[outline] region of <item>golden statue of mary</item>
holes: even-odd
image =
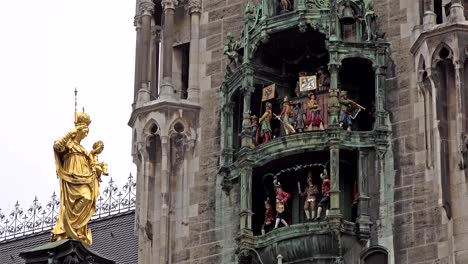
[[[87,136],[89,131],[88,127],[91,122],[89,115],[83,112],[79,114],[75,114],[75,128],[71,129],[65,136],[55,141],[53,147],[55,156],[56,170],[60,184],[60,206],[58,218],[51,235],[51,241],[66,239],[80,240],[84,245],[89,246],[92,244],[92,236],[88,224],[96,209],[96,203],[99,193],[99,176],[93,166],[94,166],[86,150],[81,144],[81,140]]]

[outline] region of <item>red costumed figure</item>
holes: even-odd
[[[274,187],[276,195],[276,212],[277,212],[275,224],[275,229],[278,228],[280,221],[284,226],[288,226],[287,220],[286,222],[287,203],[290,197],[289,193],[283,191],[280,183],[275,179],[273,183],[274,183]]]
[[[317,217],[313,220],[319,220],[321,216],[323,209],[328,210],[330,203],[330,195],[331,183],[326,169],[324,169],[320,176],[321,176],[322,180],[322,198],[319,203],[319,209],[318,207]]]
[[[265,207],[265,218],[264,223],[262,226],[262,234],[264,234],[272,229],[275,221],[275,218],[273,209],[271,206],[269,197],[268,196],[265,202],[264,201]]]
[[[309,99],[307,102],[307,107],[305,124],[307,129],[305,130],[314,130],[319,129],[323,130],[323,124],[320,112],[321,108],[316,99],[316,95],[313,93],[308,94]]]

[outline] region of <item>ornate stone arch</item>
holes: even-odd
[[[187,137],[187,139],[191,138],[191,129],[189,125],[184,119],[180,118],[176,118],[176,119],[172,121],[170,127],[169,125],[168,136],[170,137],[174,135],[175,134],[181,134]]]
[[[377,65],[377,60],[368,55],[362,54],[347,54],[345,55],[340,57],[340,64],[344,63],[343,62],[343,61],[353,59],[360,60],[364,60],[369,61],[372,65],[373,67]]]
[[[389,253],[387,249],[385,247],[376,245],[378,246],[373,246],[367,249],[361,253],[360,260],[360,264],[387,264],[388,262],[388,257]]]
[[[437,64],[445,59],[449,59],[453,64],[454,62],[454,52],[452,48],[447,44],[445,42],[441,42],[434,51],[431,56],[431,67],[434,68],[438,65]]]
[[[420,55],[416,65],[417,73],[418,82],[423,82],[424,72],[426,72],[426,62],[424,57],[421,53]]]
[[[155,119],[151,118],[146,124],[143,129],[141,133],[141,138],[140,136],[141,141],[146,142],[148,138],[149,137],[153,135],[157,135],[161,136],[161,128],[158,123]]]

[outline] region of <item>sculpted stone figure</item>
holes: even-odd
[[[273,225],[275,222],[275,218],[273,209],[271,206],[270,200],[268,196],[264,203],[265,207],[265,216],[264,223],[262,226],[262,234],[264,234],[272,229]]]
[[[322,180],[322,197],[319,203],[318,208],[317,217],[313,220],[318,220],[321,218],[321,214],[323,210],[323,209],[328,210],[330,205],[330,195],[331,183],[326,169],[324,169],[320,176]]]
[[[340,97],[339,101],[341,106],[339,122],[340,122],[340,126],[349,131],[351,131],[352,120],[350,115],[351,105],[352,104],[351,100],[347,98],[347,92],[345,91],[340,91]]]
[[[290,197],[290,194],[284,191],[283,190],[280,183],[275,179],[273,183],[274,183],[274,187],[276,195],[276,212],[277,212],[275,224],[275,229],[279,227],[280,221],[284,226],[288,226],[287,220],[286,222],[287,203]]]
[[[281,11],[280,11],[281,13],[290,11],[291,9],[291,2],[288,0],[279,0],[280,2]]]
[[[293,117],[293,107],[288,99],[288,97],[285,97],[283,104],[283,108],[281,113],[279,114],[278,119],[280,119],[283,125],[284,131],[285,129],[285,134],[288,135],[291,133],[296,133],[294,127],[290,124],[294,122]]]
[[[236,41],[234,41],[234,37],[231,31],[227,33],[227,38],[228,42],[224,47],[224,54],[228,57],[229,61],[228,66],[227,64],[226,75],[228,76],[232,75],[235,70],[240,64],[240,57],[238,52],[239,46],[240,48],[240,43]]]
[[[305,123],[308,131],[319,129],[324,129],[322,120],[320,115],[320,111],[321,109],[316,99],[316,95],[314,93],[310,93],[308,97],[310,98],[307,102],[306,121]]]
[[[264,143],[268,142],[271,138],[271,132],[272,134],[271,126],[270,122],[272,118],[272,109],[271,111],[272,106],[270,102],[266,102],[265,112],[262,116],[259,121],[261,125],[261,134],[263,138],[263,143]]]
[[[88,246],[92,244],[92,238],[91,231],[87,225],[94,213],[96,208],[96,202],[99,192],[98,174],[107,174],[107,164],[97,162],[97,156],[102,150],[103,144],[97,142],[92,152],[88,155],[87,151],[81,144],[81,140],[87,136],[89,131],[88,127],[91,122],[89,115],[83,112],[79,114],[75,114],[75,128],[71,129],[66,135],[55,141],[53,147],[55,156],[56,170],[60,186],[60,207],[57,221],[52,231],[51,238],[52,241],[67,239],[72,239],[81,241],[84,245]]]
[[[351,131],[352,122],[352,118],[356,117],[360,110],[365,110],[365,108],[360,105],[347,97],[347,92],[345,91],[340,91],[340,97],[339,102],[341,106],[340,116],[339,123],[340,121],[340,126],[347,130],[347,131]],[[355,112],[352,117],[351,112]],[[359,110],[357,111],[354,110]]]
[[[328,103],[329,125],[338,125],[339,121],[339,117],[341,105],[340,104],[338,97],[337,89],[330,89],[328,101]]]
[[[305,114],[301,103],[299,102],[294,105],[293,115],[294,121],[294,127],[297,132],[303,132],[305,127],[305,122],[304,118]]]
[[[302,193],[300,186],[298,182],[299,192],[300,196],[305,197],[304,204],[304,211],[306,216],[306,220],[310,220],[315,218],[316,213],[316,209],[319,197],[319,190],[317,185],[313,184],[313,180],[311,171],[308,175],[307,178],[307,186]],[[312,212],[309,211],[311,210]]]
[[[259,121],[257,116],[256,115],[252,115],[251,118],[251,132],[252,142],[254,146],[258,145],[258,133]]]
[[[375,20],[377,16],[374,11],[374,7],[373,0],[364,0],[364,16],[366,25],[367,37],[367,41],[370,41],[376,38],[375,33]]]

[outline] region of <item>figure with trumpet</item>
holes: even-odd
[[[361,110],[365,110],[365,108],[347,97],[347,91],[340,91],[340,97],[339,101],[341,106],[339,121],[340,127],[347,130],[347,131],[351,131],[352,121],[352,120],[356,118],[358,114]]]

